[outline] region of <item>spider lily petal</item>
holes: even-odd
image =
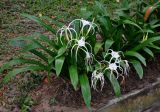
[[[80,47],[84,47],[85,45],[85,40],[83,36],[79,41],[78,39],[78,46]]]
[[[116,51],[111,50],[113,49],[109,49],[104,57],[109,56],[107,55],[111,55],[111,57],[109,62],[110,62],[114,59],[116,61],[121,61],[121,58],[120,53],[124,54],[120,51],[116,52]]]
[[[120,53],[123,54],[121,51],[115,52],[117,51],[113,51],[112,49],[109,49],[104,57],[105,58],[109,55],[111,56],[109,62],[105,60],[101,61],[103,62],[107,62],[109,64],[107,65],[109,66],[105,67],[104,72],[107,70],[111,71],[110,72],[110,78],[111,78],[113,74],[114,76],[114,72],[115,73],[117,80],[119,77],[123,77],[122,78],[124,81],[124,76],[122,74],[128,75],[130,68],[127,60],[122,60],[121,57]],[[123,65],[120,64],[122,63]]]
[[[127,75],[128,75],[130,68],[129,64],[127,60],[123,60],[124,64],[124,74]]]
[[[67,46],[68,48],[68,45],[72,45],[71,52],[71,57],[73,55],[73,51],[75,47],[76,49],[75,56],[77,62],[77,56],[79,48],[80,49],[86,53],[84,54],[87,54],[89,50],[88,50],[87,46],[89,46],[91,50],[92,53],[92,48],[90,44],[87,42],[85,42],[85,37],[81,37],[81,39],[77,40],[79,39],[73,39],[68,42]]]
[[[64,26],[62,28],[58,30],[56,36],[59,37],[61,43],[63,44],[62,39],[61,40],[62,36],[65,36],[68,42],[69,41],[73,39],[73,37],[74,33],[77,39],[77,34],[76,30],[70,27]]]
[[[87,66],[91,66],[92,62],[93,64],[93,59],[94,55],[92,53],[86,52],[85,63]]]
[[[81,23],[80,24],[81,28],[80,33],[82,33],[82,35],[84,35],[83,32],[85,27],[88,26],[89,27],[87,32],[85,36],[87,36],[90,31],[92,30],[92,34],[96,33],[95,32],[95,27],[97,27],[98,29],[98,27],[95,23],[82,19],[76,19],[72,21],[69,25],[70,26],[75,25],[73,24],[77,21]]]

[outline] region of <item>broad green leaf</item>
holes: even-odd
[[[19,36],[21,37],[17,37],[10,40],[9,43],[10,45],[22,48],[28,44],[26,41],[31,41],[35,38],[31,36]]]
[[[58,50],[58,55],[54,58],[58,58],[63,55],[66,51],[66,47],[64,47],[66,46],[62,47]]]
[[[142,66],[140,62],[135,60],[131,60],[133,61],[130,61],[135,69],[140,79],[144,78],[143,77],[143,70]]]
[[[153,44],[149,44],[148,47],[153,48],[159,50],[160,50],[160,47]]]
[[[22,48],[21,52],[26,52],[37,48],[41,48],[42,49],[50,55],[53,56],[57,55],[55,53],[48,49],[39,42],[36,40],[31,36],[32,37],[28,36],[30,37],[19,37],[12,40],[11,41],[10,43],[13,45],[13,44],[17,44],[17,41],[19,43],[23,42],[21,46],[18,46]],[[41,36],[39,37],[48,43],[51,40],[48,40],[46,36],[46,38],[43,36]],[[24,41],[21,40],[30,40],[31,41],[30,44],[27,44],[23,45]]]
[[[30,19],[36,22],[40,25],[44,27],[46,29],[50,31],[54,34],[56,34],[56,31],[49,25],[48,25],[39,18],[38,17],[27,14],[21,14],[21,15]]]
[[[40,52],[36,50],[32,49],[34,50],[31,50],[29,51],[38,57],[46,62],[48,62],[48,60],[46,56]]]
[[[78,78],[78,74],[77,67],[76,65],[73,65],[69,66],[69,71],[71,82],[75,90],[77,90],[78,80],[79,82]]]
[[[45,69],[38,66],[27,66],[27,67],[15,69],[11,71],[3,78],[2,83],[5,84],[11,80],[11,78],[15,76],[20,73],[30,71],[34,71],[43,70]]]
[[[39,45],[32,43],[30,44],[25,45],[27,46],[23,46],[21,51],[22,53],[27,52],[28,52],[37,48],[39,48]]]
[[[63,56],[60,57],[55,60],[55,63],[56,75],[59,76],[61,72],[65,59],[65,57]]]
[[[153,44],[152,43],[160,40],[160,36],[156,36],[158,37],[152,37],[148,39],[141,43],[137,46],[130,50],[134,51],[137,51],[149,45],[149,44]]]
[[[38,34],[38,35],[42,42],[45,42],[54,49],[55,49],[56,43],[55,44],[54,40],[50,40],[47,36],[40,34]]]
[[[123,23],[128,24],[135,26],[141,30],[143,32],[142,28],[137,24],[136,23],[132,21],[127,19],[128,20],[124,20]]]
[[[107,19],[103,17],[101,17],[99,18],[100,24],[102,24],[106,31],[108,32],[109,31],[111,26],[110,26],[109,22],[111,21],[109,19],[107,22]]]
[[[103,43],[97,42],[96,43],[94,47],[94,53],[97,54],[100,49],[101,48],[102,48]]]
[[[105,51],[106,51],[113,45],[114,41],[108,39],[108,40],[105,41]]]
[[[154,56],[153,52],[148,48],[146,47],[145,46],[143,50],[151,56],[154,57]]]
[[[11,39],[10,41],[12,44],[12,41],[16,41],[25,40],[23,41],[28,40],[33,40],[34,38],[34,36],[30,36],[32,35],[28,36],[21,36]]]
[[[81,89],[83,97],[84,100],[87,107],[90,108],[91,98],[91,92],[88,78],[86,74],[82,74],[81,76],[80,74],[80,81]]]
[[[42,49],[50,55],[50,56],[54,57],[56,54],[50,50],[48,49],[40,43],[38,41],[34,40],[33,41],[34,43],[32,44],[37,44],[35,45],[40,46],[38,47]]]
[[[6,69],[10,69],[8,68],[14,65],[21,64],[29,64],[36,65],[40,67],[45,69],[46,70],[47,70],[47,66],[46,66],[38,61],[34,60],[24,59],[14,59],[4,64],[0,67],[0,73],[4,71]]]
[[[131,56],[134,57],[138,59],[146,66],[146,62],[144,57],[140,54],[137,52],[132,51],[128,51],[124,54],[127,56]]]
[[[105,73],[106,76],[109,80],[110,81],[115,93],[115,95],[119,97],[121,95],[121,91],[119,83],[115,76],[112,74],[112,75],[108,72]],[[110,77],[110,75],[111,75],[111,76]]]
[[[152,25],[151,28],[155,28],[160,27],[160,24],[155,24],[157,25]]]

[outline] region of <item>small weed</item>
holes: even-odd
[[[58,103],[58,102],[54,97],[50,99],[49,104],[52,105],[57,105]]]
[[[33,104],[34,104],[34,102],[32,98],[28,96],[22,96],[24,97],[20,97],[18,100],[20,109],[21,109],[21,112],[28,112]]]
[[[29,92],[39,85],[41,82],[43,78],[41,75],[37,74],[31,74],[31,75],[26,78],[28,79],[24,79],[28,81],[24,81],[22,85],[20,86],[20,90],[23,92]]]
[[[21,85],[20,83],[20,88],[19,86],[21,93],[16,100],[16,101],[19,106],[21,110],[21,112],[28,112],[28,110],[33,106],[31,105],[36,104],[33,100],[28,94],[28,93],[40,84],[43,78],[41,75],[35,74],[32,74],[28,75],[28,77],[24,79],[24,82],[23,80]]]

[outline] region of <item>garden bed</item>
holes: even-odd
[[[80,90],[76,91],[75,91],[70,83],[60,78],[55,76],[54,78],[53,76],[53,82],[50,84],[43,83],[37,87],[29,93],[34,102],[37,102],[37,104],[31,107],[31,111],[38,112],[43,110],[44,111],[48,111],[48,112],[52,111],[59,112],[69,112],[74,111],[72,112],[84,111],[88,111],[83,101]],[[146,69],[145,67],[145,71],[144,78],[140,80],[137,74],[131,71],[129,77],[126,77],[126,81],[125,84],[121,85],[122,89],[122,95],[132,94],[133,93],[132,97],[136,91],[139,90],[146,88],[150,88],[153,83],[156,82],[158,77],[160,77],[160,64],[157,60],[160,60],[160,56],[157,56],[157,58],[155,58],[155,61],[152,61],[148,62],[148,65]],[[116,98],[110,84],[107,82],[105,82],[105,85],[102,91],[97,92],[93,90],[92,95],[91,110],[97,110],[109,103],[109,101],[111,101]]]

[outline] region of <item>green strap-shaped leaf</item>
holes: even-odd
[[[108,40],[105,41],[105,51],[106,51],[113,45],[114,41],[108,39]]]
[[[79,82],[78,78],[78,74],[77,67],[76,65],[73,65],[69,66],[69,71],[71,82],[75,90],[77,90],[78,80]]]
[[[48,60],[45,55],[38,51],[33,49],[34,50],[31,50],[29,51],[38,57],[46,62],[48,62]]]
[[[135,26],[141,30],[143,32],[144,32],[140,26],[134,22],[130,20],[126,19],[128,20],[124,20],[123,23],[125,24],[129,24]]]
[[[80,74],[80,81],[81,89],[83,97],[84,100],[87,107],[90,108],[91,100],[91,92],[89,83],[88,78],[86,74],[82,74],[81,76]]]
[[[142,66],[140,62],[135,60],[131,60],[133,61],[130,61],[135,69],[140,79],[144,78],[143,77],[143,70]]]
[[[130,50],[135,51],[137,51],[145,47],[146,46],[150,45],[148,44],[152,44],[152,43],[160,40],[160,36],[156,36],[158,37],[152,37],[148,39],[141,43],[137,46]]]
[[[30,44],[29,44],[25,46],[23,46],[21,51],[22,53],[26,52],[30,52],[29,51],[34,49],[39,48],[39,45],[32,43]]]
[[[106,72],[105,74],[106,76],[110,81],[116,96],[119,97],[121,95],[121,91],[119,83],[115,76],[112,74],[111,77],[109,72]]]
[[[0,67],[0,73],[4,71],[6,69],[7,69],[12,66],[18,64],[29,64],[36,65],[47,70],[47,66],[46,66],[38,61],[34,60],[24,59],[15,59],[11,60],[11,61],[6,63]]]
[[[49,46],[53,47],[54,50],[55,48],[55,41],[51,40],[46,36],[41,34],[38,34],[40,39],[41,39],[42,42],[46,42]]]
[[[157,50],[160,50],[160,47],[153,44],[149,44],[147,47],[153,48]]]
[[[154,56],[153,52],[148,48],[146,46],[143,50],[151,56],[154,57]]]
[[[58,50],[58,55],[54,58],[58,58],[63,55],[66,51],[66,47],[64,47],[66,46],[62,47]]]
[[[32,44],[36,44],[42,49],[46,52],[51,56],[55,56],[56,54],[55,53],[48,49],[40,43],[38,41],[34,40],[33,41],[34,43]]]
[[[30,71],[34,71],[43,70],[45,69],[38,66],[27,66],[27,67],[15,69],[11,71],[3,78],[2,83],[5,84],[11,80],[11,78],[15,76],[20,73]]]
[[[96,43],[94,47],[94,53],[97,54],[101,47],[102,47],[103,43],[97,42]]]
[[[63,56],[60,57],[55,60],[55,65],[56,75],[59,76],[61,72],[65,59],[65,57]]]
[[[36,22],[40,25],[44,27],[46,29],[50,31],[54,34],[56,34],[56,31],[49,25],[48,25],[39,18],[38,17],[26,14],[21,14],[21,15],[30,19]]]
[[[32,36],[19,36],[21,37],[17,37],[10,40],[9,43],[10,45],[22,48],[26,46],[28,43],[25,42],[27,41],[31,41],[35,38]]]
[[[160,27],[160,24],[155,24],[157,25],[151,25],[151,29],[152,27],[153,29],[159,27]]]
[[[138,59],[146,66],[146,62],[144,57],[140,54],[137,52],[131,51],[129,51],[125,53],[126,56],[130,56],[134,57]]]
[[[20,46],[18,47],[22,47],[21,53],[22,52],[27,52],[34,49],[39,48],[43,49],[43,50],[49,54],[51,56],[55,56],[56,54],[50,50],[48,49],[35,39],[31,36],[32,37],[19,37],[10,41],[11,44],[12,42],[12,45],[17,43],[18,41],[18,43],[23,42],[20,40],[28,40],[33,41],[29,44],[23,45],[23,44]],[[47,41],[48,44],[49,40],[47,40],[47,36],[45,39],[43,36],[40,36],[40,38],[46,41]],[[27,38],[29,39],[26,39]]]
[[[99,20],[100,22],[108,33],[108,31],[112,29],[109,28],[111,27],[109,23],[110,23],[110,20],[107,21],[107,19],[103,17],[100,17]]]

